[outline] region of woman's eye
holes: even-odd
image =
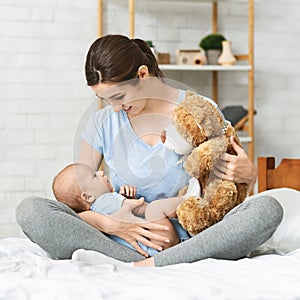
[[[116,96],[115,95],[114,100],[122,100],[124,98],[124,94]]]
[[[96,95],[95,93],[96,97],[103,101],[106,101],[106,99],[96,93]]]

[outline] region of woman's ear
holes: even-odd
[[[137,76],[140,78],[149,77],[149,71],[147,66],[145,65],[141,65],[138,70],[138,72]]]
[[[92,203],[95,199],[94,195],[92,195],[86,192],[82,192],[81,195],[80,195],[83,200],[88,203]]]

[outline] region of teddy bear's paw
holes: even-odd
[[[186,229],[192,236],[202,231],[212,225],[213,218],[211,218],[210,211],[208,208],[208,203],[204,199],[197,197],[190,197],[179,205],[176,211],[177,216],[179,222],[185,230]]]
[[[215,180],[209,184],[206,190],[205,198],[209,203],[211,211],[211,215],[215,220],[217,222],[221,220],[224,216],[226,214],[234,207],[238,204],[237,201],[237,189],[235,183],[228,181],[223,180],[221,181]]]
[[[194,177],[193,177],[189,179],[189,183],[187,191],[183,197],[186,199],[193,196],[198,197],[200,197],[201,193],[201,188],[198,179]]]
[[[236,186],[238,195],[237,200],[237,204],[239,204],[243,202],[246,198],[248,193],[248,184],[244,183],[237,183]]]

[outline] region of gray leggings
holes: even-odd
[[[244,257],[250,252],[270,238],[282,220],[283,212],[282,208],[278,201],[268,196],[263,196],[245,202],[232,210],[218,223],[186,241],[173,247],[161,252],[154,256],[155,266],[163,266],[181,263],[189,263],[208,258],[226,259],[233,260]],[[119,260],[129,262],[141,260],[145,258],[137,252],[115,242],[99,231],[82,220],[75,212],[65,205],[57,201],[35,197],[31,197],[23,200],[17,208],[16,213],[17,221],[26,235],[50,254],[53,258],[66,259],[71,258],[73,252],[78,249],[94,250]]]

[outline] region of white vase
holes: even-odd
[[[233,65],[236,61],[236,59],[232,53],[231,44],[231,42],[226,40],[224,41],[222,41],[222,52],[218,59],[218,63],[221,65],[225,66],[229,66]]]

